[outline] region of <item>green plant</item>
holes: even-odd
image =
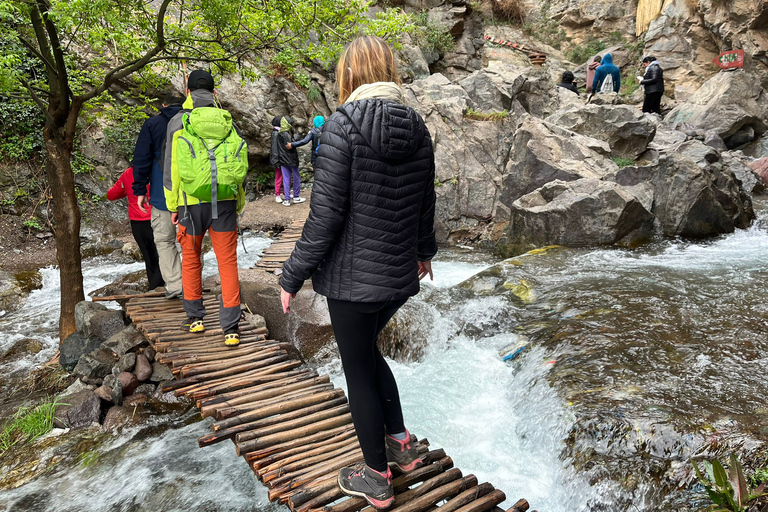
[[[605,43],[599,40],[593,40],[585,45],[578,45],[573,47],[567,54],[568,59],[575,64],[580,65],[588,61],[592,57],[602,51],[607,47]]]
[[[322,97],[322,93],[321,89],[317,86],[312,84],[307,92],[307,98],[310,103],[314,103]]]
[[[470,108],[464,113],[464,117],[471,120],[482,121],[486,121],[499,122],[504,120],[508,118],[509,112],[506,110],[501,111],[484,113],[471,108]]]
[[[416,43],[424,53],[429,53],[436,51],[442,54],[452,51],[455,47],[455,41],[448,28],[430,20],[427,10],[412,15],[413,24],[415,25],[414,38]]]
[[[42,232],[43,228],[35,217],[30,217],[24,221],[23,225],[28,228],[33,228]]]
[[[764,495],[765,483],[750,492],[742,467],[735,455],[731,454],[729,460],[729,467],[727,473],[721,463],[716,459],[712,461],[703,461],[704,474],[701,472],[696,462],[692,460],[693,467],[699,481],[704,487],[713,503],[711,512],[746,512],[754,501]]]
[[[97,451],[92,450],[92,451],[83,452],[78,456],[78,460],[84,468],[89,467],[98,462],[100,455]]]
[[[620,168],[631,166],[635,164],[635,160],[627,158],[613,157],[612,159],[616,165]]]
[[[30,442],[47,433],[53,428],[53,421],[56,407],[61,404],[54,399],[42,403],[34,407],[23,407],[17,410],[10,420],[4,424],[0,433],[0,455],[15,445]]]
[[[546,0],[541,3],[539,13],[534,22],[526,22],[523,26],[523,30],[526,35],[533,37],[556,49],[560,49],[563,42],[568,40],[565,30],[561,28],[558,21],[550,18],[551,0]]]

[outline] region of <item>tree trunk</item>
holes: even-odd
[[[77,303],[84,300],[84,294],[80,246],[80,232],[81,214],[78,203],[73,172],[71,166],[71,151],[59,131],[48,123],[44,130],[44,137],[47,153],[46,171],[49,184],[53,192],[54,219],[55,225],[56,255],[60,271],[61,306],[59,328],[60,341],[76,331],[74,310]]]

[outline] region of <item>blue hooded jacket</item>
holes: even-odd
[[[161,164],[163,148],[166,140],[166,132],[168,123],[181,109],[181,105],[172,105],[162,108],[159,114],[145,121],[141,129],[135,148],[133,160],[133,172],[134,176],[133,191],[135,195],[146,195],[148,186],[151,206],[167,212],[163,182],[163,172]]]
[[[602,63],[596,70],[594,80],[593,79],[592,91],[596,93],[600,92],[600,88],[608,74],[611,74],[613,79],[613,86],[614,92],[619,92],[621,83],[621,76],[620,69],[613,64],[612,54],[606,54],[602,59]]]

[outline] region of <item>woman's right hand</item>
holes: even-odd
[[[434,281],[433,280],[433,273],[431,265],[431,261],[427,261],[421,262],[421,260],[418,264],[419,276],[419,280],[421,280],[428,275],[430,276],[430,280]]]
[[[292,299],[296,297],[295,293],[292,294],[288,292],[281,287],[281,301],[284,313],[285,314],[290,313],[290,303]]]

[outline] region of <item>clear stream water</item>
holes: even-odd
[[[754,227],[707,242],[663,241],[633,251],[617,249],[565,249],[521,257],[498,265],[472,252],[443,253],[434,264],[436,278],[415,300],[418,313],[410,328],[426,337],[429,345],[418,362],[391,362],[402,396],[408,428],[449,452],[457,467],[507,492],[507,505],[524,496],[539,512],[697,510],[699,493],[676,488],[690,479],[689,457],[721,453],[734,447],[756,458],[768,437],[767,368],[768,217],[764,208]],[[267,511],[279,508],[267,502],[266,492],[229,442],[198,450],[196,439],[209,431],[209,421],[197,421],[193,410],[148,428],[137,427],[97,445],[98,458],[92,463],[61,464],[45,475],[14,490],[0,491],[0,511]],[[31,294],[26,310],[0,319],[0,352],[31,327],[47,349],[27,364],[31,367],[56,352],[57,274],[46,268],[43,288]],[[86,266],[86,287],[95,290],[119,274],[142,268],[140,264],[116,265],[93,259]],[[498,351],[523,340],[529,346],[512,362],[502,362]],[[338,359],[332,356],[322,363],[338,386],[345,386]],[[252,262],[269,241],[254,237],[247,239]]]

